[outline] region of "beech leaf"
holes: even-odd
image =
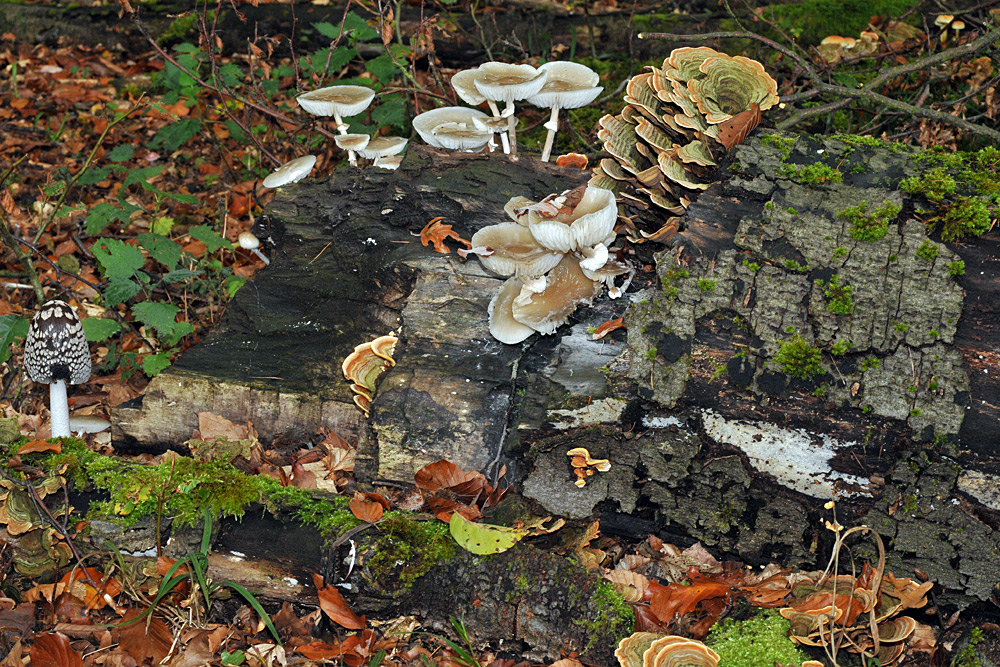
[[[360,520],[365,522],[374,524],[382,518],[384,509],[383,505],[376,501],[366,500],[363,494],[357,492],[354,497],[349,503],[349,507],[354,516]]]
[[[461,547],[477,555],[483,555],[499,553],[509,549],[527,535],[528,531],[521,529],[472,523],[457,511],[452,514],[449,524],[451,535]]]
[[[324,579],[320,576],[314,573],[313,578],[318,594],[321,609],[332,621],[345,628],[353,630],[363,629],[366,621],[364,616],[358,616],[349,606],[339,591],[332,586],[324,585]]]
[[[444,217],[436,217],[427,223],[420,233],[421,244],[426,247],[428,244],[432,244],[434,251],[443,254],[449,254],[451,250],[447,246],[444,241],[448,238],[452,238],[466,248],[472,248],[471,243],[464,239],[453,230],[451,225],[443,222]]]
[[[35,636],[32,647],[29,654],[32,667],[84,667],[83,658],[70,646],[69,639],[61,633],[46,633]]]
[[[752,103],[749,109],[733,116],[729,120],[719,124],[718,140],[728,151],[743,142],[746,137],[761,122],[761,109],[759,104]]]

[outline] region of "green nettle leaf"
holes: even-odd
[[[224,282],[224,287],[228,296],[232,298],[236,293],[246,282],[246,280],[237,276],[231,276]]]
[[[113,162],[124,162],[130,160],[134,154],[134,147],[129,144],[122,144],[114,147],[107,155],[107,159]]]
[[[163,216],[152,222],[150,226],[150,232],[164,236],[168,235],[172,229],[175,223],[174,217]]]
[[[106,180],[110,177],[112,168],[109,164],[101,167],[91,167],[84,173],[80,177],[77,181],[77,185],[85,186],[92,185]]]
[[[230,135],[235,141],[243,143],[247,141],[248,136],[240,126],[230,119],[227,119],[224,123],[230,133]]]
[[[150,143],[151,147],[173,152],[200,132],[202,125],[200,120],[192,118],[185,118],[166,125],[157,132]]]
[[[527,530],[473,523],[464,518],[459,512],[454,512],[449,523],[449,528],[452,536],[461,547],[475,554],[482,555],[499,553],[508,550],[529,533]]]
[[[181,203],[198,204],[198,199],[192,195],[169,192],[163,191],[152,185],[149,181],[159,175],[162,171],[163,167],[158,166],[139,169],[133,169],[129,170],[122,184],[122,189],[126,189],[133,185],[138,185],[142,188],[155,194],[172,199]]]
[[[166,352],[162,352],[157,354],[148,354],[143,357],[142,362],[142,369],[145,374],[150,377],[155,376],[170,365],[170,355]]]
[[[114,320],[92,317],[81,321],[86,338],[90,342],[99,342],[107,340],[119,332],[122,327],[120,323]]]
[[[373,59],[369,60],[365,63],[366,70],[372,74],[378,81],[384,85],[388,84],[393,78],[399,74],[399,70],[392,57],[387,54],[383,54]]]
[[[102,268],[103,275],[111,280],[119,280],[131,278],[141,269],[145,262],[145,258],[139,248],[115,239],[102,238],[93,245],[91,249]]]
[[[167,345],[172,346],[179,342],[183,337],[193,332],[194,328],[192,324],[185,321],[176,323],[173,331],[170,335],[163,338],[164,343]]]
[[[10,348],[17,340],[26,338],[29,326],[29,320],[22,316],[10,314],[0,316],[0,363],[6,362],[10,357]]]
[[[369,25],[367,21],[352,11],[349,11],[345,17],[344,26],[344,31],[353,31],[352,36],[354,40],[361,41],[369,41],[378,37],[378,32]]]
[[[323,72],[329,57],[329,67],[326,71],[331,72],[335,72],[343,67],[357,55],[357,49],[345,45],[338,47],[332,51],[328,48],[318,50],[306,58],[312,65],[306,68],[308,74],[315,72]]]
[[[241,84],[243,77],[243,71],[236,63],[228,63],[219,68],[219,76],[225,86],[233,88]]]
[[[165,266],[169,271],[173,271],[176,267],[180,260],[182,255],[182,249],[180,245],[162,235],[153,233],[143,233],[138,235],[138,240],[141,246],[146,249],[151,257]]]
[[[133,305],[131,310],[137,319],[145,325],[154,329],[162,336],[168,336],[172,334],[177,324],[175,319],[180,310],[177,306],[170,304],[145,301]]]
[[[85,230],[89,235],[98,235],[103,232],[105,228],[116,221],[127,223],[132,212],[142,208],[130,204],[126,204],[122,207],[106,202],[95,205],[86,216]]]
[[[114,280],[110,280],[102,293],[104,300],[106,306],[112,307],[125,302],[134,297],[141,291],[141,286],[133,280],[129,279],[118,279]]]
[[[233,248],[232,244],[213,230],[209,225],[200,225],[187,230],[190,236],[206,245],[208,253],[212,253],[220,248],[231,249]]]

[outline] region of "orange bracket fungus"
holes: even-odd
[[[648,632],[638,632],[621,640],[615,654],[621,667],[717,667],[720,658],[718,654],[699,641],[683,637],[670,635],[660,635]]]
[[[600,472],[608,472],[611,468],[610,462],[606,459],[596,459],[592,458],[588,450],[582,447],[568,450],[565,454],[570,457],[570,462],[577,480],[573,483],[582,489],[586,484],[586,478],[592,476],[595,471]]]
[[[342,370],[345,378],[352,383],[351,388],[355,393],[354,402],[364,413],[366,417],[370,415],[370,405],[376,391],[378,382],[382,374],[396,363],[392,356],[398,340],[396,336],[391,334],[377,338],[370,342],[359,344],[349,356],[343,361]]]
[[[668,243],[678,227],[679,217],[702,190],[710,185],[716,165],[715,153],[733,148],[760,121],[760,114],[778,103],[777,84],[758,61],[740,56],[731,57],[708,47],[682,47],[674,50],[659,68],[635,76],[627,83],[624,107],[620,114],[601,117],[599,136],[609,156],[594,169],[591,185],[614,191],[623,205],[640,210],[661,209],[674,215],[654,231],[631,229],[629,235],[635,241],[650,239]]]

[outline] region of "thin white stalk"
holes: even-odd
[[[69,423],[69,416],[67,390],[66,384],[64,380],[58,380],[50,384],[50,404],[51,426],[51,437],[67,437],[71,435]]]
[[[344,122],[340,114],[335,112],[334,116],[339,134],[344,135],[348,134],[349,125]],[[352,150],[348,150],[349,162],[351,166],[357,166],[357,162],[355,152]]]
[[[253,253],[267,266],[270,264],[269,260],[258,248],[252,248],[249,250]]]
[[[499,109],[495,101],[491,100],[487,100],[488,105],[494,118],[498,120],[501,116]],[[506,133],[500,133],[500,136],[503,148],[504,154],[510,154],[510,142]]]
[[[508,134],[511,146],[510,151],[511,156],[516,156],[517,149],[516,144],[516,129],[517,119],[514,113],[514,103],[512,101],[507,103],[504,114],[508,116]]]
[[[545,125],[547,131],[547,135],[541,159],[544,162],[548,162],[550,158],[552,148],[554,143],[554,139],[558,126],[558,119],[560,108],[554,105],[551,110],[549,121]]]

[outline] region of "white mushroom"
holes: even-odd
[[[374,97],[374,91],[368,87],[349,85],[336,85],[315,90],[299,95],[296,99],[300,106],[308,113],[319,116],[334,116],[339,134],[347,134],[349,126],[342,121],[344,116],[354,116],[365,110],[370,104]]]
[[[413,128],[424,141],[431,146],[453,150],[473,151],[482,149],[492,137],[492,133],[477,128],[474,122],[477,118],[482,122],[489,120],[489,116],[481,111],[465,107],[444,107],[421,113],[412,120]]]
[[[317,160],[316,156],[311,155],[307,155],[292,160],[283,164],[261,181],[263,186],[269,188],[275,188],[302,180],[311,172]]]
[[[104,418],[93,415],[81,415],[69,418],[69,428],[71,432],[78,435],[100,433],[110,428],[111,422]]]
[[[356,152],[364,148],[369,144],[371,137],[366,134],[342,134],[334,137],[336,145],[343,150],[348,151],[349,163],[353,166],[357,166],[356,156]]]
[[[577,204],[567,213],[561,210],[554,215],[545,215],[545,209],[536,210],[528,209],[528,226],[536,240],[544,247],[563,252],[569,252],[585,247],[592,247],[600,243],[609,244],[614,238],[613,231],[618,215],[615,195],[612,191],[595,187],[587,187]],[[553,206],[560,201],[558,197],[553,202]]]
[[[580,253],[586,258],[580,261],[580,267],[586,271],[596,271],[603,267],[607,262],[609,258],[609,252],[607,246],[601,242],[592,247],[585,247],[580,249]]]
[[[80,320],[71,306],[61,300],[53,300],[42,306],[32,319],[25,345],[24,364],[28,377],[35,382],[50,384],[51,437],[63,437],[71,435],[66,384],[81,384],[89,379],[91,372],[91,362],[89,349]]]
[[[491,301],[488,307],[490,333],[499,341],[506,344],[513,344],[520,343],[535,332],[532,328],[514,319],[512,309],[514,300],[521,291],[523,284],[520,278],[512,277],[506,281]]]
[[[525,99],[539,92],[546,80],[546,73],[528,65],[518,65],[494,62],[487,62],[477,68],[474,80],[477,90],[488,100],[503,101],[507,104],[501,115],[508,118],[508,131],[512,155],[516,155],[516,118],[514,114],[514,101]]]
[[[577,108],[589,104],[599,95],[603,88],[597,85],[599,77],[593,70],[581,64],[565,61],[544,63],[538,70],[546,72],[546,82],[539,92],[527,98],[529,103],[541,107],[551,109],[550,118],[544,126],[548,131],[541,159],[547,162],[550,157],[555,135],[557,131],[559,110]]]
[[[458,71],[451,79],[452,86],[458,96],[465,102],[476,107],[486,101],[495,119],[500,119],[500,112],[495,101],[486,99],[476,88],[475,81],[476,69]],[[500,135],[505,155],[510,153],[510,147],[508,138],[505,133]]]
[[[374,158],[373,166],[389,170],[394,170],[398,169],[402,162],[404,156],[398,155],[391,156]]]
[[[239,245],[244,249],[248,250],[262,260],[265,266],[269,265],[269,259],[259,250],[260,242],[258,238],[250,230],[239,233],[238,240]]]
[[[587,277],[581,269],[577,258],[567,253],[555,268],[547,274],[546,284],[542,292],[534,293],[529,290],[518,290],[518,296],[511,303],[513,319],[543,334],[552,334],[561,325],[566,322],[579,305],[591,303],[601,290],[602,284]]]
[[[402,152],[407,147],[408,139],[400,137],[376,137],[368,142],[366,146],[359,150],[358,153],[361,157],[374,160],[380,158],[396,155]]]
[[[516,223],[503,223],[485,227],[476,232],[471,239],[473,250],[485,247],[492,254],[478,253],[480,261],[489,271],[502,276],[517,275],[521,277],[533,278],[544,274],[556,266],[561,259],[562,254],[543,247],[536,241],[527,227]]]

